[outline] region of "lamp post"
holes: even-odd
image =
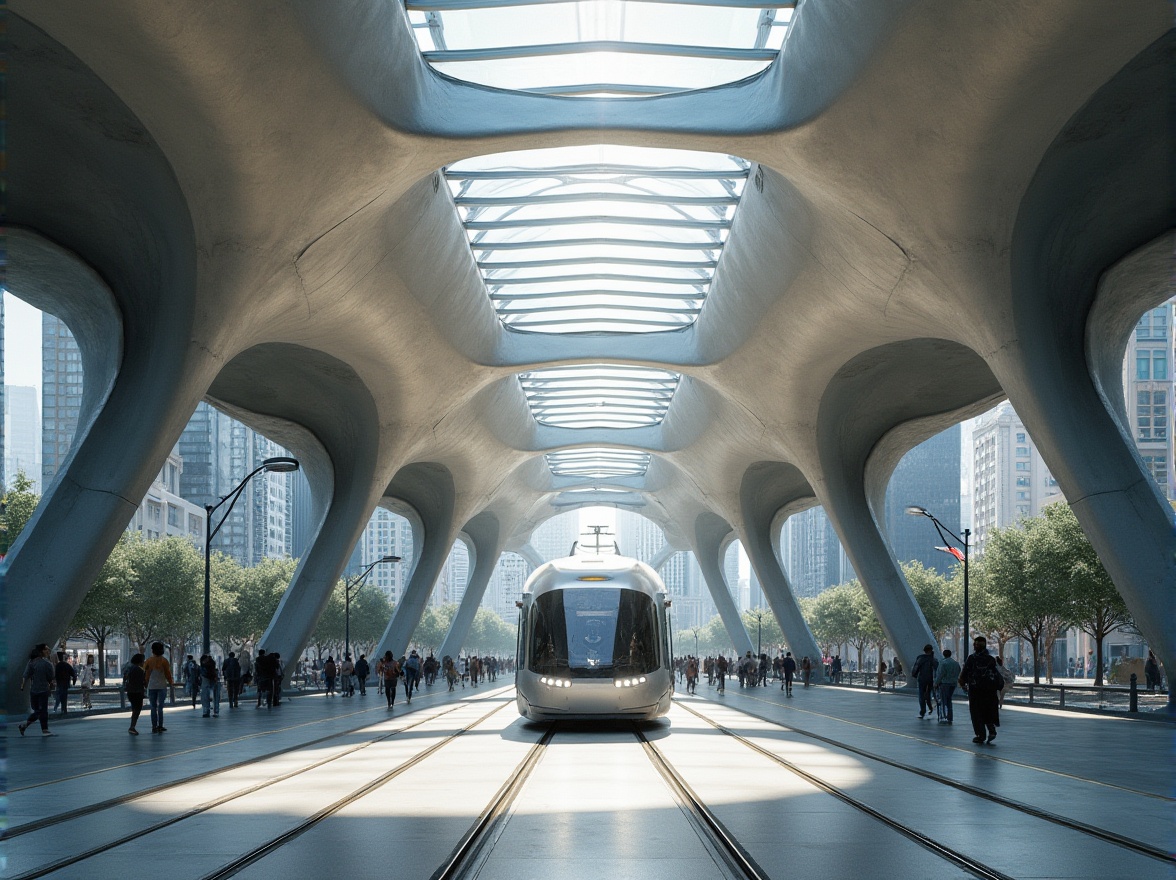
[[[699,654],[698,650],[700,627],[694,625],[691,629],[695,639],[695,653],[694,655],[696,659]]]
[[[245,476],[243,480],[229,493],[218,501],[215,505],[209,504],[205,505],[206,519],[204,557],[204,608],[202,650],[202,654],[210,654],[210,619],[211,615],[210,586],[210,565],[211,543],[227,519],[245,487],[254,476],[263,471],[281,473],[296,471],[300,466],[296,459],[289,457],[272,457],[264,460],[261,465]],[[228,501],[229,506],[215,527],[212,527],[212,515]]]
[[[756,609],[753,613],[757,621],[757,660],[762,651],[762,623],[763,613],[762,609]]]
[[[344,659],[348,657],[350,653],[349,609],[351,597],[359,591],[375,566],[384,563],[394,563],[402,561],[400,557],[392,555],[386,555],[369,564],[359,575],[349,581],[345,581],[345,646]]]
[[[935,548],[951,555],[963,564],[963,654],[967,654],[970,633],[969,626],[969,548],[970,528],[963,529],[963,537],[957,535],[941,523],[936,517],[923,507],[912,505],[905,508],[907,515],[924,516],[931,520],[945,546]],[[948,540],[948,535],[963,545],[962,553],[958,548],[953,547]]]

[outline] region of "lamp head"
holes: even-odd
[[[386,555],[379,560],[380,563],[396,563],[401,561],[401,557],[393,555]]]
[[[272,457],[265,459],[262,463],[263,469],[267,472],[276,472],[281,473],[290,472],[298,470],[300,466],[298,460],[291,457]]]
[[[925,516],[930,517],[931,513],[921,506],[910,505],[905,508],[905,514],[912,515]]]

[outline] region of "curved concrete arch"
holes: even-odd
[[[206,395],[212,403],[290,450],[297,457],[310,486],[315,526],[311,542],[259,643],[266,651],[278,651],[287,661],[301,655],[344,567],[376,504],[379,493],[376,482],[380,447],[379,421],[375,403],[366,385],[348,365],[325,353],[286,343],[263,343],[236,355],[217,376]]]
[[[778,512],[812,496],[814,491],[796,466],[781,462],[758,462],[747,469],[739,489],[741,521],[739,532],[742,543],[787,642],[798,659],[806,655],[814,659],[821,657],[822,653],[803,616],[778,555],[779,526]],[[813,672],[819,682],[823,676],[823,666],[815,662]]]
[[[1095,297],[1107,269],[1176,226],[1176,201],[1171,185],[1172,131],[1168,119],[1173,93],[1171,70],[1176,57],[1176,32],[1169,30],[1102,86],[1065,126],[1043,156],[1020,206],[1013,235],[1011,287],[1012,321],[1018,342],[992,353],[989,361],[1152,649],[1168,671],[1176,669],[1176,618],[1171,613],[1171,598],[1176,592],[1176,555],[1171,551],[1176,518],[1124,435],[1106,394],[1099,391],[1123,337],[1093,332],[1108,329],[1108,315],[1142,311],[1156,296],[1151,284],[1102,287],[1108,301],[1096,310]]]
[[[829,383],[821,399],[817,427],[822,483],[817,493],[875,609],[892,648],[909,670],[924,645],[936,642],[892,552],[884,530],[884,496],[889,477],[905,451],[960,419],[967,408],[983,408],[1002,393],[999,384],[978,354],[957,343],[933,338],[893,343],[864,353],[847,362]]]
[[[733,599],[723,571],[723,551],[733,537],[732,527],[714,513],[703,513],[696,518],[692,544],[692,548],[709,590],[731,642],[742,657],[746,652],[754,650],[754,646],[746,630]]]
[[[395,499],[411,506],[415,511],[422,525],[417,561],[405,590],[377,647],[376,655],[381,656],[390,649],[397,658],[404,653],[419,622],[438,576],[460,531],[460,525],[455,521],[456,491],[452,475],[444,465],[433,462],[418,462],[402,466],[383,493],[386,499]]]
[[[46,309],[69,320],[89,371],[78,433],[67,460],[0,568],[11,627],[33,641],[54,642],[73,617],[100,566],[130,520],[216,370],[215,357],[200,345],[195,329],[196,247],[188,206],[167,157],[137,117],[93,71],[49,35],[14,15],[7,23],[8,58],[15,72],[8,93],[8,111],[22,122],[9,128],[6,221],[23,229],[12,236],[10,276]],[[9,704],[13,706],[23,664],[23,649],[8,653]]]
[[[473,560],[465,593],[439,651],[440,656],[456,657],[464,644],[484,595],[488,583],[503,551],[503,532],[497,519],[492,513],[484,512],[474,517],[463,527],[462,532],[468,540]]]

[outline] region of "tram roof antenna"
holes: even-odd
[[[601,545],[601,537],[616,536],[607,531],[608,525],[591,525],[587,527],[591,532],[584,532],[585,536],[591,534],[594,543],[587,545],[580,541],[574,541],[569,556],[575,556],[577,549],[583,549],[601,555],[606,551],[606,547]],[[612,550],[617,556],[621,555],[618,542],[612,541]]]

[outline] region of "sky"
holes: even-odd
[[[39,392],[41,385],[41,312],[5,291],[4,296],[5,319],[4,380],[5,385],[36,387]]]

